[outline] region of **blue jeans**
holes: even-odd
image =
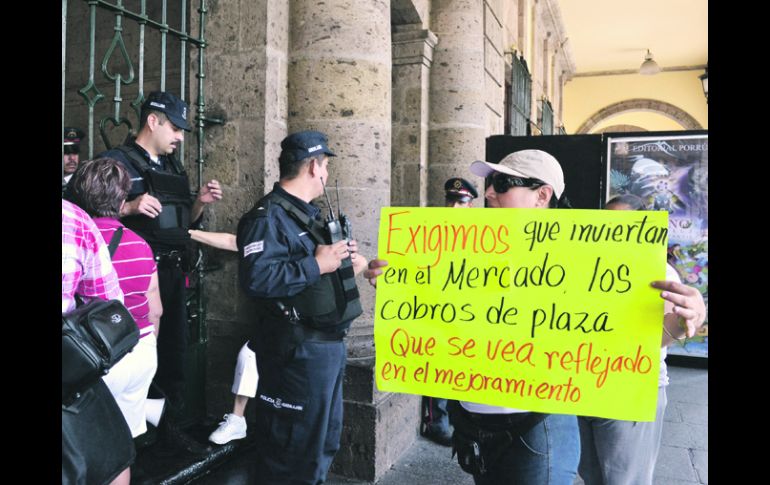
[[[487,474],[474,476],[475,485],[572,485],[576,477],[578,464],[580,457],[580,443],[578,426],[576,416],[551,414],[507,447],[500,458],[493,463],[487,464]]]
[[[579,417],[582,452],[579,468],[580,475],[586,485],[651,485],[656,461],[660,446],[665,409],[667,402],[665,387],[659,388],[656,418],[654,422],[639,422],[587,417]]]
[[[438,429],[447,432],[449,431],[449,421],[447,411],[447,399],[436,398],[425,396],[422,397],[422,419],[426,429]]]

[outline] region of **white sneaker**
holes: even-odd
[[[221,445],[225,444],[232,440],[246,437],[247,424],[245,418],[232,414],[226,414],[223,421],[219,423],[219,427],[208,437],[209,441]]]

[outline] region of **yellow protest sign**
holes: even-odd
[[[666,212],[559,209],[470,209],[387,207],[382,209],[379,236],[379,257],[390,262],[377,282],[375,317],[376,382],[380,390],[418,394],[544,412],[594,416],[637,421],[654,421],[657,396],[663,301],[649,282],[665,279],[668,219]]]

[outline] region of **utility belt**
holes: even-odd
[[[531,412],[504,414],[491,414],[471,413],[461,406],[459,402],[449,400],[448,407],[450,422],[455,428],[452,438],[453,456],[457,454],[459,466],[466,472],[475,475],[482,475],[486,473],[489,466],[493,466],[512,443],[546,418],[547,414]]]
[[[280,311],[274,301],[264,301],[258,302],[257,311],[259,316],[253,340],[255,353],[268,359],[286,362],[292,358],[295,349],[305,341],[342,342],[348,331],[350,322],[323,330],[310,326],[301,318],[291,315],[296,314],[291,307],[286,307],[284,311]]]
[[[531,412],[502,414],[492,414],[472,413],[459,406],[465,412],[465,416],[473,422],[477,427],[493,430],[508,429],[520,435],[526,432],[545,418],[545,414]]]
[[[301,337],[303,341],[309,340],[330,341],[342,341],[348,332],[348,329],[331,332],[324,331],[311,328],[304,325],[299,325],[296,331]]]
[[[311,320],[303,317],[293,306],[288,306],[277,300],[273,302],[275,305],[275,310],[274,314],[279,314],[283,319],[288,320],[293,336],[294,342],[300,342],[306,340],[340,341],[347,335],[349,328],[351,322],[343,322],[335,326],[322,329],[316,328],[312,325]]]
[[[172,250],[168,251],[155,251],[155,255],[154,258],[158,267],[161,268],[181,267],[185,257],[185,251],[179,250]]]

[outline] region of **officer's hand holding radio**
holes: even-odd
[[[357,241],[353,239],[346,239],[347,243],[348,243],[347,248],[350,254],[351,259],[354,263],[358,255],[358,248]]]
[[[120,212],[120,216],[135,215],[141,214],[153,218],[157,217],[162,211],[162,205],[158,199],[146,193],[145,193],[130,201],[125,202],[121,208]]]
[[[367,268],[367,259],[362,255],[358,253],[358,248],[357,241],[351,238],[348,242],[348,250],[350,254],[352,264],[355,276],[359,274]]]
[[[340,266],[343,259],[347,258],[349,254],[347,247],[347,241],[343,239],[331,245],[317,245],[315,252],[315,258],[319,266],[320,274],[330,273],[337,270]]]

